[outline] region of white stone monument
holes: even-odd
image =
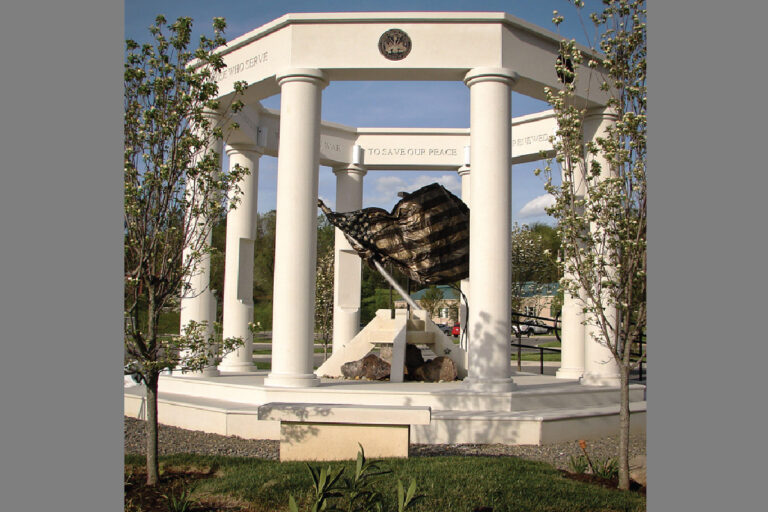
[[[605,430],[617,413],[616,368],[583,325],[577,297],[566,297],[563,313],[562,365],[556,379],[549,377],[550,394],[518,384],[532,377],[513,376],[510,361],[510,272],[511,166],[553,155],[550,140],[557,127],[552,111],[510,119],[511,91],[545,100],[544,87],[561,88],[554,69],[561,37],[504,13],[462,12],[290,13],[233,40],[219,50],[227,66],[217,77],[221,99],[232,96],[234,81],[246,81],[245,108],[235,117],[241,126],[226,147],[231,162],[249,167],[251,174],[242,185],[242,204],[228,215],[224,296],[224,336],[244,336],[246,346],[206,372],[210,377],[162,377],[161,392],[173,394],[174,399],[160,404],[165,423],[246,437],[280,439],[278,420],[259,421],[254,411],[265,404],[290,402],[299,411],[308,403],[431,408],[430,425],[411,425],[410,434],[418,442],[489,442],[540,443],[587,436]],[[460,287],[471,302],[464,327],[467,333],[466,384],[455,384],[441,390],[415,392],[403,382],[375,383],[363,388],[322,384],[313,367],[313,337],[318,166],[331,166],[337,178],[337,210],[361,209],[364,176],[380,170],[454,170],[462,177],[462,198],[470,208],[470,276]],[[330,83],[341,81],[401,80],[463,81],[470,99],[470,128],[356,128],[321,120],[322,91]],[[250,292],[259,158],[263,155],[277,157],[277,227],[274,283],[272,367],[266,378],[254,371],[248,324],[254,308]],[[337,233],[334,296],[334,353],[358,337],[360,306],[360,260]],[[607,98],[590,71],[583,72],[575,91],[576,101],[589,110],[584,136],[595,138],[613,121],[604,108]],[[182,322],[213,319],[209,261],[204,261],[192,284],[192,293],[182,301]],[[434,323],[425,322],[409,335],[431,338],[435,347],[443,346]],[[644,386],[631,388],[633,414],[645,415]],[[280,111],[262,108],[260,100],[281,93]],[[140,403],[140,396],[126,394],[126,415]],[[578,49],[600,60],[590,49]],[[546,412],[532,414],[538,405]]]

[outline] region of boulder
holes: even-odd
[[[646,455],[638,455],[631,458],[629,462],[630,479],[645,487],[647,486],[646,479]]]
[[[449,381],[454,381],[457,377],[457,370],[454,362],[450,358],[443,356],[439,356],[427,362],[413,371],[409,373],[411,380],[430,382]]]
[[[391,365],[375,354],[369,353],[361,359],[357,361],[348,362],[342,365],[341,370],[343,376],[348,378],[355,379],[383,380],[389,377]]]
[[[425,361],[422,355],[421,349],[414,345],[406,344],[405,361],[405,366],[410,374],[410,370],[417,368],[423,365]]]

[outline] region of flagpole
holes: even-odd
[[[405,300],[414,310],[422,310],[423,308],[419,307],[411,298],[394,279],[390,274],[386,272],[382,266],[377,260],[373,259],[374,266],[385,279]]]

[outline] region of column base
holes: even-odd
[[[620,376],[616,375],[605,375],[590,373],[585,373],[580,380],[580,384],[590,386],[619,387],[621,383]]]
[[[221,364],[218,366],[219,371],[232,372],[255,372],[259,370],[253,362],[242,362],[244,363],[225,364],[227,365]]]
[[[220,373],[217,367],[208,367],[199,372],[205,377],[211,377],[220,376]]]
[[[468,377],[464,379],[464,384],[470,391],[487,392],[507,392],[515,390],[517,388],[517,384],[511,378],[497,379],[473,379]]]
[[[559,379],[581,379],[584,374],[584,368],[561,368],[557,370],[555,377]]]
[[[180,370],[176,369],[172,371],[172,376],[177,377],[217,377],[221,375],[217,367],[207,367],[200,371],[193,371],[183,372]]]
[[[320,380],[314,373],[310,374],[279,374],[271,373],[264,379],[264,386],[267,387],[290,388],[297,388],[314,387],[319,386]]]

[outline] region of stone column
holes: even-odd
[[[333,323],[333,353],[345,346],[358,333],[360,324],[361,296],[361,259],[352,248],[341,230],[335,227],[334,268],[334,300]],[[346,212],[362,209],[363,179],[366,172],[362,167],[352,164],[345,167],[338,168],[333,171],[337,178],[336,185],[336,212]]]
[[[328,84],[321,70],[313,69],[291,69],[276,76],[281,89],[281,109],[277,180],[277,204],[273,316],[272,369],[264,384],[271,387],[304,387],[317,386],[320,382],[313,372],[314,318],[317,236],[316,235],[321,107],[321,91]]]
[[[257,199],[258,189],[258,167],[261,154],[254,145],[233,144],[226,147],[230,168],[238,164],[251,172],[238,184],[241,191],[239,203],[227,213],[227,220],[223,306],[223,338],[241,337],[245,344],[235,351],[225,356],[219,366],[219,370],[233,372],[251,372],[257,370],[253,360],[253,336],[248,324],[253,321],[253,280],[254,248],[256,233]]]
[[[604,343],[596,341],[596,337],[600,331],[588,317],[585,329],[585,367],[582,383],[586,385],[620,386],[620,370],[611,352]],[[598,137],[604,137],[609,126],[615,122],[615,115],[607,110],[595,110],[588,112],[583,124],[583,134],[584,140],[594,140]],[[601,180],[608,177],[612,174],[609,164],[602,154],[593,156],[601,165]],[[608,322],[615,327],[608,332],[612,337],[618,318],[616,308],[612,306],[607,306],[604,301]],[[592,224],[590,228],[594,234],[599,228]]]
[[[585,332],[583,308],[583,303],[579,297],[565,293],[561,314],[561,366],[556,373],[556,378],[565,379],[579,379],[583,376],[584,370],[585,340]],[[568,272],[565,277],[569,277]]]
[[[471,179],[472,208],[470,218],[470,286],[472,303],[469,309],[468,331],[470,339],[468,384],[471,390],[501,392],[513,390],[516,386],[511,377],[510,350],[511,325],[510,316],[510,278],[511,182],[511,121],[510,117],[511,87],[516,80],[517,74],[505,68],[477,68],[468,72],[464,80],[470,91],[470,111]]]
[[[189,287],[182,294],[180,301],[180,331],[183,335],[186,326],[190,321],[207,322],[206,339],[213,333],[213,324],[216,319],[216,300],[210,288],[210,254],[205,254],[198,261],[188,281]],[[218,376],[219,372],[215,365],[215,361],[211,360],[209,366],[196,375],[211,376]],[[220,139],[211,139],[208,150],[213,149],[220,156],[223,144]],[[204,200],[188,183],[186,191],[189,200],[200,201]],[[196,248],[185,247],[183,251],[183,260],[187,262]],[[210,248],[212,241],[212,230],[209,230],[201,246]],[[218,114],[211,112],[205,113],[214,125],[220,121]],[[198,236],[194,236],[195,240],[199,240]]]
[[[461,178],[461,198],[465,204],[469,207],[471,213],[470,184],[470,164],[469,146],[465,146],[465,164],[458,169],[458,173]],[[459,297],[459,322],[461,327],[460,346],[463,350],[468,350],[468,336],[464,335],[467,326],[468,316],[467,304],[463,302],[463,297]],[[461,291],[469,301],[470,285],[469,278],[461,280],[460,286]]]
[[[584,375],[585,338],[583,288],[576,296],[565,292],[561,315],[561,367],[556,373],[556,378],[565,379],[579,379]],[[583,170],[580,166],[574,166],[572,179],[574,180],[574,191],[577,198],[583,198],[585,193],[585,186]],[[567,179],[563,171],[562,181]],[[571,274],[566,272],[565,277],[570,278]]]

